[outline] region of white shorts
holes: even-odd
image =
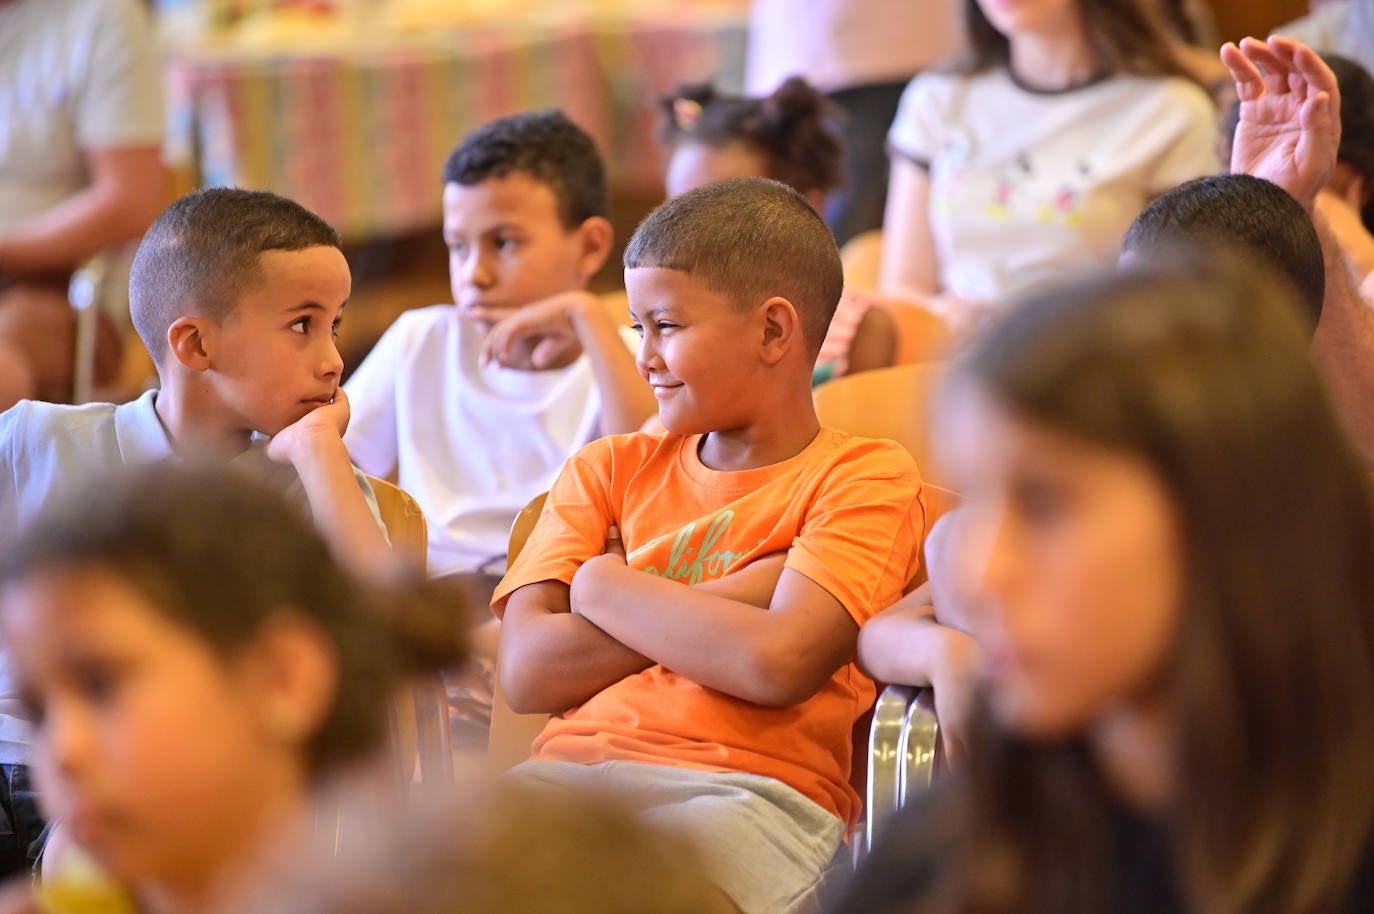
[[[734,772],[713,772],[631,762],[610,761],[587,765],[532,759],[513,768],[504,775],[534,790],[561,790],[581,795],[600,794],[628,809],[646,824],[689,840],[696,847],[710,881],[727,894],[743,914],[784,914],[813,904],[820,879],[839,849],[845,831],[841,820],[794,789],[773,778]]]

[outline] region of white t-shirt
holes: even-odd
[[[149,11],[139,0],[11,0],[0,4],[0,231],[48,209],[84,188],[89,181],[81,152],[88,149],[161,143],[165,131],[160,67]]]
[[[1321,53],[1332,52],[1352,59],[1374,73],[1374,5],[1368,2],[1352,3],[1347,0],[1333,0],[1305,17],[1286,24],[1274,30],[1273,34],[1285,36],[1301,41]]]
[[[789,76],[800,75],[825,92],[870,84],[904,80],[959,51],[963,45],[957,0],[809,0],[803,5],[794,0],[752,0],[750,14],[747,59],[746,92],[752,95],[770,94]]]
[[[449,304],[406,311],[388,330],[345,385],[352,413],[344,440],[355,463],[368,473],[384,477],[395,469],[398,484],[417,500],[429,524],[428,572],[433,576],[475,570],[503,573],[510,528],[518,511],[537,494],[548,490],[568,457],[597,436],[601,399],[586,355],[561,370],[526,371],[479,365],[484,335],[481,327]],[[623,329],[627,346],[637,346],[630,328]]]
[[[895,151],[930,169],[929,218],[940,270],[940,289],[977,301],[998,302],[1055,281],[1076,268],[1115,263],[1126,228],[1149,200],[1183,182],[1220,171],[1215,146],[1218,118],[1208,94],[1183,78],[1112,77],[1064,92],[1044,93],[1021,88],[1003,67],[968,76],[929,72],[914,78],[905,92],[888,140]]]

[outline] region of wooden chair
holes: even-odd
[[[452,783],[454,776],[452,749],[449,729],[447,696],[441,674],[437,672],[419,677],[398,691],[393,705],[392,728],[394,745],[403,776],[421,782]],[[379,513],[393,548],[419,567],[424,568],[427,550],[427,523],[416,500],[397,485],[375,477],[368,477],[376,498]]]
[[[813,394],[816,411],[822,424],[859,436],[894,440],[908,450],[926,480],[931,478],[928,444],[928,424],[932,392],[942,376],[945,367],[941,362],[895,366],[841,377],[816,387]]]
[[[494,693],[488,751],[488,765],[492,774],[498,774],[529,758],[532,743],[550,719],[548,714],[520,714],[511,709],[504,696],[498,663],[494,678]],[[541,493],[529,502],[516,517],[510,534],[507,557],[508,563],[513,563],[522,550],[542,511],[548,493]]]

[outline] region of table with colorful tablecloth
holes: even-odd
[[[613,190],[650,195],[660,186],[664,157],[656,138],[655,96],[683,80],[717,79],[730,88],[741,84],[747,19],[741,4],[716,3],[550,22],[486,21],[455,29],[318,50],[206,49],[170,54],[167,77],[172,123],[169,151],[202,184],[262,188],[290,196],[326,218],[349,239],[362,240],[392,236],[438,225],[442,166],[449,151],[467,131],[495,117],[530,108],[559,107],[594,136],[607,159]]]

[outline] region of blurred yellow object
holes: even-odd
[[[68,844],[57,860],[45,861],[45,875],[35,888],[35,900],[39,910],[46,914],[137,914],[137,908],[129,894],[109,877],[89,855],[74,845]]]

